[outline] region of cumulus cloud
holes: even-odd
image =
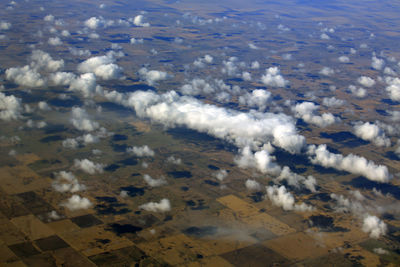
[[[230,76],[237,76],[238,74],[239,67],[238,66],[238,62],[237,64],[238,58],[236,57],[231,57],[226,61],[225,59],[222,63],[223,65],[221,69],[221,72]]]
[[[17,84],[22,86],[33,87],[40,87],[45,86],[46,82],[37,71],[33,69],[28,65],[27,65],[23,67],[16,67],[10,68],[6,70],[6,79],[12,81]]]
[[[332,153],[328,151],[326,145],[320,145],[317,147],[313,145],[309,147],[309,151],[310,159],[313,164],[317,164],[326,167],[331,167],[340,170],[346,171],[355,174],[362,175],[370,180],[384,183],[389,181],[391,177],[387,167],[383,165],[377,165],[372,161],[367,160],[366,158],[351,154],[344,156],[340,154]]]
[[[85,26],[93,30],[95,30],[100,27],[106,27],[114,25],[115,22],[112,20],[107,20],[100,16],[101,17],[92,17],[86,20],[84,23]]]
[[[338,58],[339,62],[343,63],[347,63],[351,61],[350,60],[349,57],[345,56],[341,56]]]
[[[73,107],[71,113],[72,113],[71,122],[76,129],[83,131],[89,131],[87,132],[93,131],[99,128],[99,124],[98,123],[91,120],[90,119],[85,109],[77,107]]]
[[[284,87],[289,84],[289,81],[284,79],[282,75],[281,76],[280,71],[278,67],[271,67],[267,69],[266,72],[261,78],[262,83],[263,83],[268,86],[277,87]]]
[[[9,30],[11,28],[12,24],[8,22],[4,21],[0,21],[0,30]]]
[[[323,100],[322,104],[327,107],[339,107],[345,104],[347,102],[344,100],[338,99],[335,97],[324,97]]]
[[[49,76],[49,81],[54,85],[58,86],[60,85],[65,86],[69,85],[76,79],[76,75],[74,73],[66,72],[57,72],[55,73],[51,73]]]
[[[122,68],[115,64],[115,58],[110,54],[107,55],[92,57],[86,60],[78,65],[77,70],[81,73],[94,73],[98,77],[104,80],[116,79],[122,77]]]
[[[373,143],[378,146],[382,146],[389,147],[391,143],[389,138],[385,136],[385,132],[377,125],[372,123],[367,122],[363,123],[362,122],[358,122],[354,125],[353,130],[355,135],[364,140],[369,141]]]
[[[221,169],[219,170],[212,175],[215,177],[220,181],[222,181],[228,176],[228,172],[226,171],[227,170]]]
[[[58,46],[63,44],[60,38],[58,37],[50,37],[48,40],[48,44],[54,46]]]
[[[164,80],[165,80],[170,77],[169,76],[167,72],[156,70],[148,70],[148,69],[144,67],[139,70],[139,74],[143,80],[145,80],[149,85],[153,85],[157,82]]]
[[[62,172],[56,173],[56,178],[54,182],[53,181],[52,186],[56,191],[64,193],[65,192],[69,192],[73,193],[87,189],[85,185],[80,184],[78,180],[73,173],[64,171],[60,171]]]
[[[64,67],[64,62],[61,58],[61,60],[56,60],[52,58],[49,54],[41,50],[34,50],[30,58],[31,60],[30,66],[34,69],[38,71],[42,71],[53,72],[57,71]]]
[[[305,146],[305,138],[297,133],[294,120],[289,116],[282,114],[250,112],[246,113],[228,109],[204,103],[194,98],[185,96],[181,97],[176,92],[172,91],[159,95],[150,91],[138,91],[125,95],[114,91],[104,94],[108,99],[134,109],[137,115],[142,118],[148,118],[169,127],[178,126],[185,126],[189,128],[200,132],[207,133],[218,138],[233,142],[237,146],[241,148],[250,145],[256,147],[271,142],[275,145],[293,153],[298,152]]]
[[[326,76],[330,76],[334,74],[335,72],[334,70],[328,67],[323,67],[319,73]]]
[[[147,211],[154,212],[166,212],[171,210],[170,200],[163,198],[159,203],[155,202],[150,202],[139,206],[139,208]]]
[[[173,156],[171,156],[167,158],[167,162],[170,163],[178,165],[182,164],[182,160],[180,158],[176,158]]]
[[[274,162],[274,157],[270,155],[268,151],[266,150],[257,151],[253,153],[248,145],[240,150],[240,155],[234,159],[236,163],[240,168],[252,168],[256,169],[262,173],[266,173],[274,175],[278,175],[281,170],[279,166]]]
[[[103,171],[104,165],[100,163],[96,163],[91,161],[87,159],[83,159],[81,160],[75,159],[74,162],[74,167],[75,167],[87,173],[92,175],[96,173],[103,173]]]
[[[20,118],[21,118],[21,114],[23,111],[22,105],[20,99],[12,95],[6,96],[4,93],[0,92],[0,119],[5,121],[16,120]]]
[[[265,90],[261,89],[257,89],[250,92],[252,93],[247,93],[247,92],[239,97],[239,104],[247,106],[252,108],[254,107],[258,108],[259,111],[264,111],[266,108],[270,98],[271,98],[271,93]]]
[[[149,27],[150,25],[150,23],[144,22],[144,16],[142,15],[138,15],[136,16],[132,19],[130,19],[133,23],[135,26],[142,27]]]
[[[385,80],[388,86],[385,88],[390,98],[394,101],[400,101],[400,79],[398,78],[386,77]]]
[[[183,94],[188,95],[199,95],[203,94],[208,95],[215,92],[217,90],[203,79],[196,78],[194,79],[188,83],[182,86],[180,90]]]
[[[341,120],[330,113],[324,113],[320,116],[315,114],[316,112],[319,108],[319,106],[311,102],[303,102],[298,104],[297,104],[293,107],[292,108],[293,113],[294,111],[296,117],[302,119],[306,122],[317,126],[323,128],[340,121]]]
[[[87,209],[91,207],[92,205],[92,204],[89,199],[85,198],[78,195],[74,194],[66,201],[61,204],[61,206],[63,206],[67,208],[72,211],[80,210],[83,209]]]
[[[74,78],[71,82],[69,88],[70,91],[75,91],[81,93],[84,97],[88,98],[93,97],[95,93],[100,92],[101,92],[101,87],[97,85],[96,76],[92,73],[85,73],[83,74],[82,74],[78,77]],[[64,75],[64,78],[68,78],[68,77]]]
[[[69,148],[74,149],[79,147],[79,142],[74,138],[68,138],[62,141],[62,146],[66,148]]]
[[[131,38],[130,41],[131,44],[141,44],[145,41],[143,39],[139,38]]]
[[[383,67],[385,63],[383,59],[380,59],[375,56],[372,57],[371,67],[376,70],[382,70]]]
[[[267,194],[267,198],[275,205],[282,208],[283,210],[288,211],[294,210],[297,211],[312,211],[313,207],[308,205],[304,203],[299,204],[295,204],[295,200],[292,194],[285,189],[287,188],[283,185],[279,187],[275,185],[272,186],[267,186],[266,188]]]
[[[314,193],[317,191],[316,188],[317,183],[316,179],[312,176],[305,177],[301,175],[292,172],[289,167],[285,166],[281,171],[281,172],[278,177],[276,177],[275,181],[281,182],[281,181],[285,180],[289,186],[292,186],[296,188],[304,187],[310,191]]]
[[[197,59],[193,62],[193,65],[197,67],[202,68],[206,66],[206,64],[211,64],[213,61],[213,57],[207,54],[203,57],[201,57]]]
[[[375,80],[369,77],[365,76],[362,76],[357,79],[357,80],[360,84],[366,87],[371,87],[375,85]]]
[[[249,179],[247,179],[245,183],[245,185],[248,190],[255,191],[261,190],[261,186],[257,181]]]
[[[128,147],[126,151],[129,153],[131,153],[138,157],[153,157],[155,154],[155,152],[146,145],[140,147],[138,146],[134,146],[129,148]]]
[[[38,104],[38,108],[41,110],[46,111],[51,110],[51,107],[44,101],[40,101]]]
[[[364,98],[367,94],[367,92],[364,88],[360,87],[357,88],[356,86],[352,85],[351,84],[348,88],[351,93],[356,97],[360,98]]]
[[[91,54],[90,50],[84,49],[80,49],[72,47],[70,47],[68,48],[71,54],[75,56],[80,56],[80,57],[84,56],[87,57],[91,56]]]
[[[160,179],[155,179],[153,178],[149,175],[145,174],[143,177],[144,181],[150,186],[153,187],[157,187],[168,184],[164,177],[158,178]]]
[[[369,233],[369,236],[376,239],[383,235],[385,235],[387,231],[387,225],[381,220],[377,217],[372,215],[368,215],[363,219],[362,231],[366,233]]]

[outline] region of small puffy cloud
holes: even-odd
[[[6,79],[11,81],[19,85],[29,87],[40,87],[45,86],[46,82],[37,71],[33,69],[28,65],[21,67],[10,68],[6,70]]]
[[[239,97],[239,104],[253,108],[254,107],[258,108],[260,112],[261,111],[264,111],[266,108],[270,98],[271,98],[271,93],[265,90],[261,89],[257,89],[250,92],[252,93],[247,93],[247,92]]]
[[[304,203],[300,204],[295,204],[295,200],[292,194],[285,189],[287,188],[283,185],[279,187],[275,185],[272,186],[268,186],[266,187],[267,195],[268,199],[275,205],[282,208],[283,210],[288,211],[294,210],[297,211],[312,211],[313,207],[308,205]]]
[[[345,104],[347,102],[344,100],[338,99],[335,97],[324,97],[323,100],[322,104],[327,107],[339,107]]]
[[[139,208],[147,211],[154,212],[166,212],[171,210],[170,200],[163,198],[159,203],[155,202],[150,202],[139,206]]]
[[[50,37],[48,40],[48,44],[54,46],[58,46],[63,44],[60,38],[58,37]]]
[[[284,87],[289,84],[289,81],[284,79],[282,75],[281,76],[280,71],[278,67],[271,67],[267,69],[265,75],[262,75],[261,80],[265,85],[275,87]]]
[[[73,107],[71,113],[72,113],[71,122],[76,129],[83,131],[89,131],[87,132],[93,131],[99,128],[99,124],[98,123],[91,120],[90,119],[85,109],[77,107]]]
[[[144,16],[142,15],[138,15],[136,16],[132,19],[129,20],[132,21],[135,26],[142,27],[149,27],[150,25],[150,24],[146,22],[145,24],[144,20]]]
[[[329,35],[325,34],[327,33],[322,33],[320,36],[321,39],[324,40],[329,40],[330,39]]]
[[[353,85],[350,85],[348,88],[349,90],[352,94],[353,95],[358,98],[363,98],[367,95],[367,91],[363,88],[361,87],[357,87]]]
[[[193,62],[193,65],[197,67],[202,68],[206,66],[206,64],[211,64],[213,61],[213,57],[207,54],[203,57],[201,57],[197,59]]]
[[[341,56],[338,58],[339,62],[343,63],[347,63],[351,61],[350,60],[349,57],[345,56]]]
[[[245,185],[248,190],[255,191],[261,190],[261,186],[257,181],[249,179],[247,179],[245,183]]]
[[[38,104],[38,108],[41,110],[46,111],[51,110],[51,107],[44,101],[40,101]]]
[[[62,141],[62,146],[66,148],[68,148],[75,149],[79,147],[79,142],[74,138],[68,138]]]
[[[131,44],[141,44],[145,41],[141,38],[131,38],[130,41]]]
[[[326,76],[330,76],[334,74],[336,72],[331,68],[327,67],[323,67],[319,73]]]
[[[148,70],[148,69],[143,67],[139,70],[139,74],[143,80],[144,79],[149,85],[153,85],[157,82],[164,80],[166,80],[169,76],[167,72],[156,70]]]
[[[75,193],[76,192],[81,191],[86,189],[86,186],[79,183],[78,180],[73,173],[64,171],[60,171],[62,172],[56,173],[56,178],[54,182],[52,183],[52,187],[57,191],[62,193],[67,192]]]
[[[87,57],[91,56],[91,52],[89,50],[85,49],[81,49],[70,47],[69,50],[72,55],[77,56],[83,56]]]
[[[228,172],[225,170],[221,169],[219,170],[212,175],[215,177],[220,181],[222,181],[228,176]]]
[[[242,79],[246,81],[251,81],[252,79],[251,74],[248,72],[243,72],[242,75]]]
[[[96,163],[91,161],[87,159],[83,159],[81,160],[75,159],[74,162],[74,167],[75,167],[87,173],[92,175],[96,173],[103,173],[103,171],[104,165],[100,163]]]
[[[368,179],[373,181],[385,183],[389,181],[392,177],[389,172],[387,167],[383,165],[377,165],[372,161],[367,160],[366,158],[351,154],[344,156],[340,154],[330,153],[332,152],[328,151],[326,145],[319,145],[318,147],[310,146],[308,153],[310,155],[310,159],[313,164],[317,164],[326,167],[330,167],[334,168],[338,170],[343,170],[355,174],[362,175]]]
[[[100,88],[97,84],[96,77],[93,73],[85,73],[83,74],[82,74],[78,77],[74,78],[70,83],[69,90],[74,91],[80,92],[84,97],[88,98],[93,96]]]
[[[167,162],[173,164],[178,165],[182,164],[182,160],[180,158],[176,158],[173,156],[171,156],[167,158]]]
[[[266,173],[276,175],[280,173],[280,168],[274,161],[275,158],[269,154],[270,153],[266,150],[257,151],[253,153],[248,145],[240,150],[240,154],[235,160],[236,164],[241,168],[252,168],[256,169],[262,173]]]
[[[258,61],[255,61],[251,63],[251,69],[259,69],[260,67],[260,65]]]
[[[306,122],[320,127],[323,128],[340,121],[340,119],[334,116],[330,113],[324,113],[320,116],[321,115],[316,115],[315,113],[319,108],[320,107],[311,102],[303,102],[301,103],[295,105],[297,106],[292,107],[292,111],[294,112],[296,117],[302,119]]]
[[[369,236],[376,239],[383,235],[385,235],[387,231],[387,225],[381,220],[377,217],[372,215],[368,215],[363,219],[362,231],[366,233],[369,233]]]
[[[92,204],[88,198],[82,197],[78,195],[74,194],[66,201],[61,204],[61,206],[63,206],[67,208],[71,211],[74,211],[83,209],[87,209],[91,207],[92,205]]]
[[[8,22],[4,21],[0,21],[0,30],[9,30],[11,28],[12,24]]]
[[[58,86],[60,85],[65,86],[69,85],[76,79],[76,75],[74,73],[68,72],[57,72],[55,73],[51,73],[49,76],[49,81],[54,85]]]
[[[183,94],[188,95],[198,95],[203,94],[208,95],[215,92],[216,90],[215,88],[208,83],[203,79],[196,78],[194,79],[188,83],[182,86],[180,90]]]
[[[64,37],[69,37],[70,36],[70,32],[67,30],[62,30],[61,35]]]
[[[358,122],[354,125],[353,129],[355,135],[364,140],[369,141],[373,143],[378,146],[383,146],[387,147],[391,145],[390,139],[386,137],[385,133],[378,125],[371,123],[367,122],[363,123],[362,122]]]
[[[385,67],[384,70],[384,74],[392,76],[396,76],[397,74],[394,70],[389,67]]]
[[[150,186],[153,187],[157,187],[168,184],[167,183],[167,181],[162,177],[158,179],[155,179],[153,178],[149,175],[145,174],[143,177],[144,181]]]
[[[50,15],[46,15],[44,18],[44,21],[51,22],[52,22],[56,19],[55,18],[52,14],[48,14]]]
[[[380,255],[386,255],[390,253],[388,251],[384,249],[379,247],[380,248],[375,248],[374,247],[373,252]]]
[[[248,43],[249,48],[255,50],[259,49],[257,46],[252,43]]]
[[[155,155],[154,151],[147,146],[148,145],[143,145],[145,146],[137,147],[139,146],[135,146],[128,148],[127,147],[127,152],[133,154],[138,157],[152,157]]]
[[[226,61],[225,59],[222,63],[223,67],[222,65],[221,72],[224,74],[226,74],[230,76],[237,76],[238,72],[238,63],[237,65],[238,58],[236,57],[231,57]]]
[[[367,87],[371,87],[375,85],[375,80],[369,77],[365,76],[362,76],[357,79],[358,83],[359,83],[364,86]]]
[[[5,121],[16,120],[20,118],[23,111],[22,105],[20,99],[12,95],[6,96],[4,93],[0,92],[0,119]]]
[[[375,56],[372,57],[371,67],[376,70],[382,70],[383,67],[385,63],[383,59],[380,59]]]
[[[394,101],[400,101],[400,79],[398,78],[386,77],[385,82],[386,82],[388,86],[385,88],[390,98]]]
[[[105,26],[103,27],[110,26],[113,24],[113,21],[111,20],[108,21],[101,17],[92,17],[88,19],[84,22],[84,24],[85,26],[93,30],[95,30],[100,27]]]
[[[292,172],[289,167],[285,166],[282,170],[278,177],[276,177],[275,181],[281,182],[281,181],[285,180],[289,186],[291,186],[297,188],[303,187],[314,193],[317,191],[316,188],[317,183],[316,179],[312,176],[305,177],[301,175]]]
[[[64,67],[64,62],[61,58],[61,60],[55,60],[47,53],[41,50],[34,50],[31,56],[30,57],[31,61],[30,66],[34,69],[38,71],[54,72],[59,70]]]
[[[102,78],[104,80],[116,79],[122,77],[122,68],[115,64],[114,63],[115,60],[111,54],[107,55],[92,57],[86,60],[78,65],[77,70],[81,73],[94,73],[98,77]]]

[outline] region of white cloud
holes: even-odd
[[[155,202],[150,202],[139,206],[139,208],[147,211],[154,212],[166,212],[171,210],[170,200],[163,198],[159,203]]]
[[[95,93],[101,90],[101,87],[97,85],[96,78],[94,74],[92,73],[84,73],[72,80],[69,87],[69,90],[74,91],[80,92],[84,97],[88,98],[92,97]],[[65,76],[63,77],[69,79],[67,78],[69,77]],[[63,81],[67,81],[69,80],[65,80]]]
[[[100,16],[101,17],[92,17],[86,20],[84,23],[85,26],[93,30],[95,30],[100,27],[106,27],[114,25],[114,21],[112,20],[107,20]]]
[[[376,70],[382,70],[383,67],[385,63],[383,59],[380,59],[374,56],[372,58],[371,67]]]
[[[350,60],[349,57],[345,56],[341,56],[338,58],[339,62],[343,63],[347,63],[351,61]]]
[[[345,104],[347,102],[344,100],[338,99],[335,97],[324,97],[323,100],[322,104],[327,107],[339,107]]]
[[[104,165],[100,163],[96,163],[86,159],[81,160],[75,159],[74,162],[74,167],[75,167],[87,173],[92,175],[96,173],[103,173],[103,171]]]
[[[73,47],[69,47],[69,50],[72,55],[77,56],[83,56],[87,57],[91,56],[91,52],[89,50],[85,49],[78,49]]]
[[[30,58],[31,60],[30,66],[33,68],[38,71],[42,71],[53,72],[57,71],[64,67],[64,62],[61,58],[61,60],[55,60],[47,53],[41,50],[34,50]]]
[[[326,76],[330,76],[334,74],[335,72],[334,70],[328,67],[323,67],[319,73]]]
[[[376,82],[375,81],[375,80],[369,77],[365,76],[362,76],[357,79],[357,80],[360,84],[366,87],[370,87],[374,86]]]
[[[182,164],[182,160],[180,158],[176,158],[173,156],[171,156],[167,158],[167,162],[170,163],[178,165]]]
[[[46,82],[36,70],[29,68],[31,67],[27,65],[23,67],[10,68],[6,70],[6,79],[12,81],[17,84],[22,86],[31,87],[40,87],[45,86]]]
[[[11,28],[12,24],[8,22],[4,21],[0,21],[0,30],[9,30]]]
[[[329,40],[330,39],[329,35],[325,34],[327,33],[322,33],[320,36],[321,39],[324,40]]]
[[[131,38],[130,41],[131,44],[142,44],[144,41],[144,39],[138,38]]]
[[[44,18],[44,21],[51,22],[52,22],[56,19],[55,18],[52,14],[48,14],[50,15],[46,15]]]
[[[296,117],[302,119],[306,122],[317,126],[323,128],[340,121],[341,120],[330,113],[324,113],[320,116],[321,115],[316,115],[315,113],[319,108],[320,107],[311,102],[303,102],[298,104],[297,104],[293,107],[292,108],[293,113],[294,111]]]
[[[384,249],[379,247],[380,248],[375,248],[374,247],[373,252],[380,255],[386,255],[390,253],[388,251]]]
[[[136,146],[132,146],[134,147],[127,148],[127,152],[130,153],[131,153],[138,157],[153,157],[155,154],[153,150],[151,149],[146,145],[140,147]]]
[[[280,71],[278,67],[271,67],[267,69],[265,75],[262,75],[261,80],[265,85],[275,87],[284,87],[289,84],[289,81],[285,80],[281,74],[280,75]]]
[[[247,179],[245,183],[245,185],[248,190],[255,191],[261,190],[261,186],[257,181],[249,179]]]
[[[213,57],[207,54],[203,57],[201,57],[197,59],[193,62],[193,65],[197,67],[202,68],[206,66],[205,64],[208,63],[206,64],[211,64],[213,61]]]
[[[264,111],[266,108],[270,98],[271,98],[271,93],[265,90],[261,89],[256,89],[249,93],[246,92],[245,94],[239,97],[239,104],[247,106],[253,108],[253,107],[257,107],[259,111]]]
[[[251,74],[248,72],[242,72],[242,79],[246,81],[251,81],[252,79]]]
[[[353,85],[349,85],[349,87],[348,87],[353,96],[360,98],[364,98],[367,94],[367,92],[364,88],[360,87],[357,88],[357,87]]]
[[[55,72],[57,73],[52,73],[49,75],[49,79],[51,83],[57,86],[60,85],[65,86],[69,85],[76,79],[76,75],[74,73],[66,72]]]
[[[381,220],[377,217],[372,215],[368,215],[364,218],[363,223],[362,230],[367,233],[369,233],[369,236],[376,239],[383,235],[385,235],[387,231],[387,225]]]
[[[60,38],[58,37],[50,37],[48,40],[48,44],[54,46],[59,46],[63,44]]]
[[[92,57],[86,60],[78,65],[77,70],[81,73],[94,73],[98,77],[102,78],[104,80],[116,79],[121,77],[123,69],[114,63],[115,61],[114,57],[110,54],[107,55]]]
[[[92,204],[89,199],[74,194],[65,202],[60,205],[65,207],[72,211],[74,211],[82,209],[87,209],[91,207],[92,205]]]
[[[79,147],[79,144],[77,140],[73,138],[68,138],[62,141],[62,143],[63,147],[68,148],[75,149]]]
[[[223,74],[227,74],[229,76],[237,76],[238,74],[238,66],[236,62],[237,62],[238,58],[236,57],[230,57],[227,62],[225,59],[222,63],[224,65],[222,66],[221,71]]]
[[[80,184],[78,180],[73,173],[64,171],[62,171],[58,173],[57,172],[55,181],[52,183],[52,187],[57,191],[62,193],[67,192],[75,193],[86,189],[85,185]]]
[[[248,43],[249,48],[255,50],[259,49],[257,46],[252,43]]]
[[[391,143],[389,138],[386,137],[385,133],[378,125],[371,123],[367,122],[363,123],[361,122],[357,122],[353,127],[355,135],[364,140],[369,141],[373,143],[378,146],[382,146],[389,147]]]
[[[0,92],[0,119],[5,121],[16,120],[20,118],[21,118],[21,114],[23,110],[20,99],[12,95],[6,96],[4,93]]]
[[[297,211],[312,211],[313,207],[308,205],[304,203],[300,204],[295,204],[295,200],[292,194],[286,190],[285,186],[283,186],[283,185],[279,187],[275,185],[271,186],[267,186],[266,188],[267,194],[268,199],[275,205],[282,208],[283,210],[288,211],[294,210]]]
[[[155,179],[153,178],[149,175],[145,174],[143,177],[144,181],[150,186],[153,187],[157,187],[168,184],[164,177],[158,178],[160,179]]]
[[[240,168],[252,168],[256,169],[262,173],[266,173],[276,175],[280,173],[281,169],[274,161],[275,158],[269,154],[267,150],[256,151],[255,153],[252,152],[249,146],[247,146],[240,150],[240,155],[234,159],[236,163]]]
[[[226,171],[227,170],[221,169],[219,170],[212,175],[215,177],[220,181],[222,181],[228,176],[228,172]]]
[[[188,95],[199,95],[203,94],[208,95],[215,92],[217,90],[216,89],[204,80],[196,78],[184,85],[180,88],[180,90],[183,94]]]
[[[51,108],[45,101],[41,101],[38,103],[38,107],[40,110],[47,111],[51,110]]]
[[[394,101],[400,101],[400,79],[398,78],[386,77],[385,80],[388,86],[386,88],[387,93],[388,93],[390,98]]]
[[[285,166],[281,171],[281,172],[278,177],[274,180],[280,182],[284,180],[287,181],[287,184],[294,187],[299,188],[303,186],[310,191],[314,193],[317,191],[316,188],[317,183],[316,179],[312,176],[311,175],[307,177],[307,178],[301,175],[292,172],[289,167]]]
[[[260,65],[258,61],[255,61],[251,63],[251,69],[259,69],[260,67]]]
[[[369,180],[380,182],[388,182],[391,178],[390,174],[387,167],[383,165],[377,165],[372,161],[370,161],[362,157],[356,155],[350,154],[346,156],[339,154],[332,153],[328,151],[326,145],[320,145],[317,147],[313,146],[309,146],[309,151],[310,159],[313,164],[317,164],[321,165],[325,167],[331,167],[339,170],[343,170],[351,173],[365,176]]]
[[[155,70],[148,70],[148,69],[143,67],[139,70],[139,74],[143,80],[144,79],[149,85],[154,85],[155,83],[159,81],[166,80],[169,76],[167,72]]]
[[[89,131],[87,132],[93,131],[99,128],[99,124],[98,123],[91,120],[90,120],[89,116],[85,110],[85,109],[77,107],[73,107],[71,112],[72,114],[71,122],[76,129],[83,131]]]
[[[132,21],[134,25],[140,27],[149,27],[150,25],[150,24],[146,22],[145,24],[143,15],[138,15],[134,17],[133,20],[131,18],[130,21]]]

